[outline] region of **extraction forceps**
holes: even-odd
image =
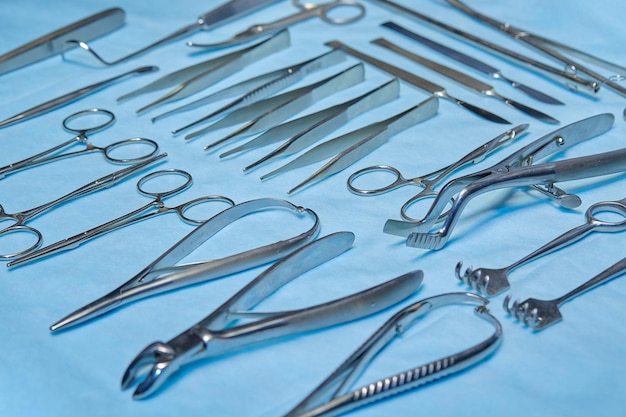
[[[529,46],[564,65],[566,69],[571,72],[584,74],[593,80],[599,82],[599,85],[608,87],[622,96],[626,97],[626,88],[614,82],[623,79],[626,75],[626,68],[617,65],[566,45],[556,41],[539,36],[484,15],[469,7],[459,0],[446,0],[450,5],[483,22],[497,29],[501,32]],[[560,51],[616,72],[617,73],[608,78],[587,67],[559,52]]]
[[[411,223],[388,220],[385,226],[384,232],[404,236],[411,231],[406,241],[407,246],[429,249],[440,249],[445,245],[465,206],[476,196],[497,189],[537,185],[543,186],[546,194],[559,198],[567,194],[555,186],[555,183],[616,173],[626,171],[626,148],[608,152],[559,161],[536,164],[538,160],[545,158],[556,152],[560,153],[580,142],[604,133],[610,129],[614,121],[613,114],[605,113],[581,120],[554,131],[538,139],[515,152],[497,164],[484,170],[449,181],[441,190],[424,218],[417,222]],[[435,223],[453,196],[455,199],[442,227],[433,234],[427,232]]]
[[[135,301],[179,288],[219,278],[277,260],[314,239],[319,231],[319,219],[316,213],[309,209],[294,205],[288,201],[268,198],[262,198],[241,203],[224,210],[198,226],[186,236],[158,257],[128,281],[109,293],[71,313],[50,327],[52,331],[62,330],[80,324]],[[306,217],[314,221],[309,229],[290,238],[217,259],[176,265],[179,261],[194,251],[206,241],[230,224],[245,216],[270,210],[285,211],[295,214],[299,218]]]
[[[198,17],[196,22],[181,28],[163,38],[132,53],[113,61],[108,61],[104,59],[97,53],[93,49],[87,42],[89,40],[79,36],[66,42],[78,45],[81,48],[91,53],[97,60],[106,65],[114,65],[129,60],[142,54],[152,49],[181,38],[188,36],[197,32],[209,30],[255,11],[270,4],[278,2],[280,0],[230,0],[222,5]]]
[[[11,174],[40,165],[71,157],[83,155],[95,152],[100,152],[106,161],[116,164],[122,164],[138,162],[155,155],[158,150],[158,144],[153,140],[142,138],[132,138],[116,142],[104,147],[97,147],[89,142],[88,134],[99,131],[108,127],[114,122],[115,118],[114,114],[107,110],[95,108],[77,112],[65,118],[62,123],[64,128],[68,131],[76,134],[75,137],[37,154],[16,162],[0,167],[0,179]],[[138,155],[130,156],[125,153],[115,156],[123,148],[132,148],[131,152],[145,145],[149,148],[149,152]],[[61,153],[64,149],[72,147],[77,144],[84,145],[84,149],[76,151]],[[95,119],[92,125],[86,126],[76,120],[85,118],[88,123],[92,118]],[[96,121],[101,117],[105,118],[101,122]]]
[[[65,42],[70,39],[80,38],[89,41],[111,32],[124,24],[125,16],[124,10],[120,8],[110,8],[54,31],[6,53],[0,56],[0,75],[10,72],[63,52],[66,48]]]
[[[267,36],[280,30],[285,29],[294,24],[314,17],[318,17],[325,22],[336,25],[342,25],[352,23],[360,19],[365,16],[366,10],[364,5],[356,1],[350,0],[335,0],[325,3],[302,3],[301,0],[292,0],[292,4],[300,10],[298,13],[289,16],[266,24],[257,24],[235,35],[230,39],[218,43],[204,44],[188,42],[188,46],[216,49],[236,45],[250,41],[262,36]],[[356,13],[348,17],[333,17],[333,12],[341,8],[354,8]]]
[[[453,172],[467,165],[479,163],[492,152],[508,144],[522,136],[528,128],[528,124],[522,124],[506,131],[473,150],[455,162],[428,174],[411,178],[405,178],[398,169],[387,165],[375,165],[361,169],[351,174],[347,181],[347,187],[354,194],[365,196],[374,196],[383,194],[408,185],[414,185],[424,188],[420,192],[406,201],[401,208],[400,213],[403,219],[410,222],[419,220],[408,215],[410,207],[421,200],[434,198],[439,194],[433,188]],[[382,172],[391,174],[391,183],[375,188],[365,188],[357,183],[364,181],[362,177],[372,176]],[[446,213],[440,215],[440,219],[445,218]]]
[[[622,275],[626,272],[626,257],[619,261],[599,274],[562,296],[552,300],[542,300],[533,298],[529,298],[521,302],[517,300],[510,304],[511,294],[507,295],[503,303],[504,310],[514,317],[533,329],[538,331],[562,320],[562,316],[559,310],[560,305],[594,288]]]
[[[392,137],[404,130],[435,116],[438,108],[438,97],[432,96],[424,101],[400,113],[381,121],[376,122],[324,142],[312,148],[288,163],[261,177],[261,180],[304,166],[317,162],[332,156],[330,160],[312,174],[288,191],[289,195],[315,182],[320,181],[345,169],[385,143]]]
[[[144,74],[157,71],[159,67],[151,66],[140,67],[105,80],[83,87],[79,89],[55,98],[45,102],[27,110],[21,112],[0,122],[0,128],[6,127],[44,114],[66,105],[98,91],[118,81],[131,75]]]
[[[492,78],[507,82],[511,87],[515,88],[524,93],[528,96],[544,103],[558,105],[563,105],[564,103],[536,89],[529,86],[513,80],[504,75],[500,70],[486,63],[464,53],[420,35],[394,22],[389,21],[380,25],[404,35],[417,42],[454,60],[478,71]]]
[[[427,384],[475,365],[490,356],[500,346],[503,330],[501,324],[487,309],[488,300],[471,293],[447,293],[421,300],[397,312],[375,332],[325,380],[310,394],[284,417],[338,416],[355,409]],[[493,326],[494,331],[488,338],[473,346],[461,351],[362,386],[356,389],[351,388],[368,366],[394,339],[399,338],[421,318],[434,309],[450,306],[455,304],[477,305],[474,310],[475,315]]]
[[[559,124],[558,120],[540,111],[501,95],[492,86],[466,74],[418,55],[398,46],[383,38],[378,38],[370,42],[392,51],[434,71],[467,88],[486,96],[494,98],[522,112],[527,115],[545,123],[550,123]]]
[[[516,268],[540,257],[558,250],[582,239],[593,232],[606,233],[616,233],[626,230],[626,198],[616,201],[605,201],[596,203],[590,206],[585,213],[586,219],[585,223],[564,233],[523,258],[504,268],[497,269],[487,268],[481,268],[475,269],[470,267],[461,275],[463,262],[459,262],[456,267],[455,272],[458,279],[487,296],[494,296],[511,287],[508,277],[509,272]],[[618,214],[623,218],[619,221],[613,221],[603,220],[597,216],[608,212]]]
[[[189,188],[192,183],[192,177],[188,172],[178,169],[165,169],[152,172],[141,178],[136,185],[137,191],[143,195],[154,199],[145,205],[124,215],[73,236],[31,252],[8,263],[7,267],[19,266],[60,252],[74,249],[90,240],[123,227],[161,215],[172,212],[176,213],[181,220],[189,224],[197,225],[207,221],[208,217],[198,218],[192,217],[187,213],[199,205],[218,202],[232,206],[236,203],[227,197],[216,195],[199,197],[173,207],[166,206],[163,200],[168,197],[175,195]],[[160,183],[164,177],[176,177],[172,180],[173,184],[162,190],[164,185]],[[176,184],[176,179],[182,179],[181,184]],[[208,209],[202,213],[210,213]]]
[[[203,117],[171,132],[176,135],[183,131],[202,123],[210,121],[230,113],[240,108],[247,106],[286,88],[291,85],[302,80],[311,74],[338,64],[346,59],[346,53],[340,50],[332,50],[315,57],[291,66],[281,73],[276,73],[276,77],[259,86]],[[210,126],[205,128],[200,129],[185,136],[185,139],[192,139],[202,135],[211,130]]]
[[[297,277],[340,255],[349,249],[355,237],[351,232],[339,232],[316,240],[292,253],[267,269],[208,316],[166,343],[155,342],[146,347],[128,366],[122,379],[122,388],[127,389],[142,378],[132,397],[138,399],[154,393],[169,377],[185,364],[205,358],[219,356],[260,342],[349,322],[381,311],[404,300],[418,290],[423,279],[423,273],[419,271],[410,272],[371,288],[336,300],[296,310],[269,312],[255,312],[250,309]],[[243,319],[252,320],[242,323],[236,323]]]
[[[67,202],[110,187],[125,179],[131,175],[151,164],[167,156],[167,153],[162,153],[110,174],[84,185],[68,193],[63,196],[49,202],[17,213],[7,213],[0,203],[0,222],[7,221],[13,221],[11,225],[0,229],[0,237],[15,233],[27,233],[35,236],[36,241],[32,246],[17,252],[9,254],[0,254],[0,259],[11,259],[30,252],[40,246],[43,240],[43,236],[40,231],[30,226],[26,226],[26,222],[37,216],[55,208]]]
[[[142,113],[154,107],[185,98],[197,93],[252,64],[270,55],[285,49],[290,46],[290,37],[288,32],[280,32],[273,37],[248,47],[180,69],[164,76],[142,87],[121,96],[116,100],[121,101],[170,87],[176,86],[162,96],[137,110],[137,113]]]

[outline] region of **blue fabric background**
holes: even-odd
[[[70,138],[60,125],[64,116],[93,106],[109,109],[117,115],[116,125],[91,137],[98,146],[136,135],[155,139],[169,156],[161,168],[183,168],[194,176],[194,186],[166,202],[174,205],[205,194],[224,194],[238,202],[261,197],[287,198],[320,214],[323,235],[344,229],[356,233],[355,248],[275,294],[261,309],[303,307],[358,291],[414,269],[424,269],[425,281],[421,290],[402,304],[445,292],[466,290],[454,277],[454,265],[460,260],[476,266],[499,267],[509,264],[567,230],[585,221],[584,211],[591,203],[624,198],[624,175],[572,182],[562,187],[581,196],[584,205],[567,211],[529,191],[505,191],[479,197],[470,204],[444,250],[433,252],[407,248],[399,238],[381,233],[386,218],[398,218],[398,207],[416,191],[408,188],[370,199],[348,193],[344,180],[355,169],[378,163],[394,165],[408,175],[424,174],[448,164],[506,128],[484,121],[444,100],[436,117],[403,132],[350,169],[290,197],[285,192],[314,170],[310,166],[262,183],[258,178],[266,169],[244,174],[241,168],[268,152],[266,148],[224,160],[201,149],[219,134],[186,143],[168,131],[203,114],[203,110],[151,124],[150,117],[172,105],[139,117],[133,112],[161,94],[147,95],[118,104],[116,98],[162,75],[223,52],[193,54],[181,40],[118,66],[103,68],[81,51],[70,51],[65,62],[58,56],[0,77],[0,119],[45,100],[142,65],[159,65],[159,73],[132,78],[39,118],[0,130],[0,167]],[[197,362],[179,371],[156,395],[140,402],[118,387],[124,368],[151,341],[167,340],[197,322],[264,269],[259,268],[136,303],[71,331],[51,335],[48,326],[68,313],[120,285],[193,228],[170,214],[106,235],[75,250],[14,270],[0,269],[0,416],[207,416],[278,416],[292,408],[399,307],[360,321],[270,343],[224,357]],[[419,389],[353,412],[355,416],[396,415],[521,415],[616,416],[625,414],[624,303],[626,280],[618,279],[562,306],[564,321],[541,333],[533,333],[506,315],[500,306],[505,295],[493,298],[491,309],[504,325],[504,341],[497,353],[474,368]],[[292,47],[230,77],[222,85],[327,52],[324,42],[334,38],[444,85],[452,94],[497,113],[515,123],[530,123],[530,135],[479,165],[486,168],[522,145],[554,129],[490,98],[470,92],[417,65],[368,43],[379,35],[458,69],[467,70],[379,26],[390,19],[493,64],[506,74],[563,100],[566,106],[550,106],[532,100],[499,81],[489,80],[500,92],[552,115],[565,124],[606,111],[616,115],[615,127],[607,134],[575,147],[560,157],[578,156],[625,147],[624,98],[605,89],[594,99],[574,92],[369,1],[365,0],[367,18],[344,28],[311,19],[292,28]],[[0,54],[104,8],[119,6],[127,11],[126,26],[92,43],[102,55],[114,60],[192,21],[209,7],[192,0],[166,1],[93,0],[53,2],[24,0],[0,3]],[[625,5],[616,0],[551,2],[528,0],[524,2],[473,0],[469,4],[494,17],[625,65],[623,20]],[[512,272],[513,297],[557,298],[623,257],[623,234],[595,234],[572,246]],[[461,349],[481,340],[490,330],[472,317],[470,307],[444,309],[421,322],[397,341],[370,367],[359,383],[364,383]],[[95,154],[22,172],[0,180],[0,202],[9,213],[42,204],[116,169]],[[148,202],[135,190],[136,176],[111,189],[71,202],[30,222],[51,243],[101,223]],[[194,257],[206,259],[268,242],[291,232],[278,218],[260,221],[250,218],[207,243]],[[443,0],[406,1],[402,3],[498,43],[520,49],[524,47],[449,7]],[[285,1],[241,20],[191,38],[198,41],[219,41],[254,23],[266,22],[295,10]],[[400,99],[350,122],[339,134],[391,115],[428,97],[422,92],[402,82]],[[387,81],[390,76],[367,64],[365,83],[316,104],[320,109]]]

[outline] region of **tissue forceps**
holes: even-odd
[[[626,167],[626,148],[604,153],[539,164],[533,163],[556,152],[561,152],[578,143],[604,133],[610,129],[614,121],[613,114],[606,113],[584,119],[556,130],[538,139],[515,152],[497,164],[484,170],[452,180],[443,187],[424,218],[418,222],[407,224],[403,227],[392,220],[387,221],[384,231],[406,237],[406,232],[416,231],[408,235],[407,246],[431,249],[439,249],[445,245],[463,209],[473,197],[495,189],[533,185],[545,186],[545,192],[558,198],[565,193],[556,187],[553,183],[610,174],[623,171]],[[441,229],[435,233],[427,233],[428,229],[433,225],[449,201],[457,195]]]
[[[230,39],[222,42],[210,44],[203,44],[188,42],[189,46],[208,48],[221,48],[236,45],[250,41],[262,36],[266,36],[288,27],[301,21],[314,17],[318,17],[325,22],[336,25],[342,25],[352,23],[364,17],[366,10],[364,5],[356,1],[350,0],[336,0],[325,3],[302,3],[301,0],[292,0],[292,4],[301,10],[297,13],[270,23],[254,25],[242,32],[235,35]],[[341,17],[337,18],[332,17],[332,11],[341,8],[352,8],[356,11],[355,15],[345,18]]]
[[[364,291],[329,302],[295,310],[271,312],[255,312],[250,309],[297,277],[349,250],[355,236],[349,232],[340,232],[318,239],[295,251],[266,270],[208,316],[167,343],[159,342],[152,343],[136,356],[126,370],[122,379],[122,389],[128,388],[143,377],[132,397],[138,399],[154,393],[165,380],[187,363],[204,358],[218,356],[259,342],[348,322],[379,312],[401,301],[414,293],[420,287],[423,277],[421,270],[411,272]],[[256,320],[240,323],[236,321],[256,318]]]
[[[486,268],[473,269],[472,267],[467,268],[465,272],[461,275],[462,261],[457,264],[455,271],[457,278],[465,284],[474,288],[487,296],[494,296],[511,287],[507,274],[512,270],[535,259],[560,249],[582,239],[593,232],[608,233],[614,233],[626,230],[626,198],[616,201],[605,201],[596,203],[590,206],[585,213],[586,219],[585,223],[566,232],[521,259],[506,267],[498,269]],[[606,212],[615,213],[623,218],[619,221],[604,221],[597,215]]]
[[[200,31],[205,31],[245,15],[251,13],[260,8],[279,1],[280,0],[230,0],[224,4],[198,17],[195,22],[179,29],[163,38],[132,53],[113,61],[104,60],[89,44],[81,39],[66,41],[68,43],[72,43],[89,52],[99,61],[105,65],[114,65],[123,62],[140,55],[152,49],[173,41]]]
[[[364,168],[357,171],[350,176],[347,181],[347,186],[350,191],[358,195],[371,196],[379,195],[409,185],[415,185],[424,188],[420,192],[405,202],[400,211],[401,216],[408,221],[417,221],[407,213],[409,208],[418,201],[428,198],[433,198],[439,194],[433,188],[450,174],[460,168],[470,164],[475,164],[483,160],[487,155],[501,147],[510,143],[516,139],[528,129],[529,124],[523,124],[510,129],[485,143],[467,154],[457,161],[449,165],[428,174],[412,178],[405,178],[398,169],[387,165],[377,165]],[[361,188],[355,185],[358,178],[374,174],[379,172],[386,172],[393,176],[391,182],[386,185],[376,188]],[[443,219],[447,213],[443,213],[439,219]]]
[[[219,278],[277,260],[314,239],[320,228],[319,219],[316,213],[309,209],[294,205],[288,201],[268,198],[262,198],[241,203],[226,209],[200,225],[144,268],[136,275],[116,289],[71,313],[50,327],[53,332],[80,324],[135,301],[151,296],[183,287]],[[176,264],[182,259],[199,247],[206,241],[230,224],[245,216],[268,210],[286,210],[300,217],[310,217],[314,224],[306,231],[287,239],[217,259],[183,264]]]
[[[98,147],[88,142],[88,134],[102,130],[113,124],[115,117],[113,113],[103,109],[94,108],[77,112],[65,118],[62,123],[63,127],[68,131],[76,134],[76,136],[49,149],[27,158],[0,168],[0,179],[7,175],[26,169],[63,159],[95,152],[100,152],[106,161],[116,164],[121,164],[138,162],[155,155],[158,150],[158,144],[153,140],[142,138],[132,138],[116,142],[104,147]],[[115,158],[115,151],[125,147],[132,147],[136,145],[147,145],[151,148],[149,152],[138,156],[127,158]],[[88,126],[74,125],[73,121],[85,117],[89,118],[94,115],[106,117],[104,121],[95,123]],[[58,154],[63,149],[71,147],[77,144],[86,146],[81,150]]]
[[[223,202],[231,206],[235,204],[231,199],[223,196],[213,195],[200,197],[172,207],[166,206],[163,200],[189,188],[192,183],[192,177],[188,172],[178,169],[166,169],[152,172],[141,178],[136,184],[137,192],[154,200],[137,209],[84,232],[31,252],[8,263],[8,267],[18,266],[62,251],[74,249],[86,242],[99,236],[129,225],[167,213],[175,212],[181,220],[189,224],[197,225],[203,223],[208,218],[196,219],[186,214],[191,208],[203,203]],[[180,177],[184,180],[180,185],[175,185],[162,190],[160,185],[156,185],[157,190],[150,190],[149,182],[167,176]]]
[[[471,367],[489,356],[499,347],[503,332],[501,324],[489,311],[486,306],[488,301],[482,297],[469,293],[448,293],[424,299],[405,308],[395,314],[377,330],[321,384],[284,417],[308,417],[341,415],[362,406],[427,384],[438,379]],[[472,347],[431,362],[379,380],[355,389],[350,388],[374,358],[397,337],[401,337],[404,332],[416,323],[418,319],[435,309],[454,304],[475,305],[474,314],[494,327],[493,333],[486,339]]]
[[[626,88],[616,83],[615,80],[623,78],[626,74],[626,68],[619,66],[584,52],[555,41],[539,36],[484,15],[469,7],[459,0],[446,0],[450,5],[483,22],[497,29],[501,32],[515,39],[520,41],[549,57],[565,65],[566,69],[578,73],[582,73],[600,82],[600,84],[608,87],[619,94],[626,97]],[[617,72],[614,76],[608,78],[601,75],[593,70],[562,54],[559,50],[585,60]]]
[[[27,221],[43,213],[69,201],[112,186],[125,179],[129,176],[149,165],[167,156],[168,154],[164,153],[152,157],[148,159],[117,171],[84,185],[73,191],[63,196],[42,205],[17,213],[6,213],[4,208],[0,203],[0,222],[10,220],[14,221],[13,224],[0,230],[0,237],[15,233],[28,233],[35,236],[36,242],[28,248],[11,254],[0,254],[0,259],[11,259],[30,252],[40,246],[43,240],[43,237],[40,231],[32,227],[24,225]]]

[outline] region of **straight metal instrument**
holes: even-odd
[[[497,68],[466,54],[418,34],[394,22],[389,21],[380,25],[408,37],[413,40],[456,61],[472,68],[492,78],[504,81],[514,88],[518,89],[530,97],[548,104],[563,105],[564,103],[536,89],[513,80],[507,77]]]
[[[125,18],[125,13],[123,9],[119,8],[111,8],[93,15],[52,32],[19,47],[0,56],[0,75],[4,74],[9,72],[48,58],[54,55],[62,53],[67,47],[66,43],[70,40],[79,38],[88,41],[92,40],[108,33],[118,28],[124,24]]]
[[[430,81],[397,67],[382,61],[364,53],[358,51],[336,40],[326,42],[326,45],[335,48],[342,49],[351,55],[399,78],[430,94],[449,100],[467,110],[487,120],[498,123],[505,124],[511,124],[505,119],[486,110],[461,100],[452,96],[442,87]]]
[[[548,115],[535,109],[501,95],[490,85],[468,75],[418,55],[396,45],[383,38],[378,38],[370,42],[390,50],[416,62],[480,94],[495,98],[512,107],[532,117],[545,123],[552,123],[557,124],[559,121]]]

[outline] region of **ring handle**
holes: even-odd
[[[626,230],[626,206],[623,201],[609,201],[601,202],[591,205],[586,212],[587,222],[596,226],[605,231],[612,231],[617,232]],[[618,214],[624,218],[620,221],[613,221],[603,220],[597,217],[598,213],[607,212]]]
[[[105,157],[109,162],[117,164],[125,164],[139,162],[154,156],[158,152],[159,144],[153,140],[145,138],[136,137],[123,140],[110,144],[102,149]],[[131,147],[138,144],[144,144],[148,145],[150,149],[147,153],[131,158],[117,158],[113,156],[113,152],[124,147]]]
[[[330,24],[339,25],[349,24],[357,21],[364,17],[366,13],[366,10],[364,5],[358,2],[350,0],[337,0],[330,3],[319,5],[319,15],[322,20]],[[333,9],[341,8],[344,7],[356,8],[357,12],[355,15],[347,17],[333,18],[330,14]]]
[[[168,196],[176,194],[189,187],[192,182],[192,175],[185,171],[178,169],[165,169],[163,170],[159,170],[148,174],[141,178],[137,183],[137,189],[141,194],[159,199]],[[183,177],[184,181],[181,185],[173,187],[168,190],[159,192],[147,190],[145,186],[146,183],[156,178],[161,177],[168,176],[170,175]]]
[[[193,207],[205,203],[221,202],[225,203],[230,207],[235,205],[234,201],[227,197],[218,195],[210,195],[197,198],[189,201],[177,207],[176,210],[178,214],[181,219],[188,223],[197,225],[205,222],[211,218],[216,214],[209,211],[209,216],[201,219],[193,218],[187,215],[186,212]]]
[[[7,260],[16,258],[29,253],[33,251],[38,248],[41,244],[43,240],[42,234],[38,230],[28,226],[24,225],[14,225],[1,230],[0,231],[0,238],[7,235],[17,233],[26,233],[34,235],[36,238],[36,242],[29,247],[25,249],[13,253],[5,254],[0,254],[0,260]]]
[[[401,186],[407,183],[407,181],[397,169],[391,166],[385,165],[376,165],[368,167],[359,170],[350,175],[347,181],[347,186],[350,191],[358,195],[379,195],[385,193]],[[357,178],[375,173],[376,172],[386,172],[394,176],[391,182],[384,186],[370,189],[360,188],[354,185]]]
[[[82,110],[68,116],[63,120],[62,124],[65,130],[75,133],[82,137],[86,136],[87,133],[101,130],[111,125],[115,120],[115,115],[111,111],[97,108],[92,108],[90,109]],[[87,128],[72,128],[71,123],[86,116],[90,116],[97,114],[105,116],[105,121]]]

